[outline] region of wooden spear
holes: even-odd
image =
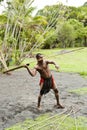
[[[9,72],[12,71],[22,68],[27,68],[23,65],[19,66],[18,66],[11,69],[7,70],[3,72],[4,74]],[[29,64],[25,64],[28,66],[29,66]]]

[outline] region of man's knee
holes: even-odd
[[[58,94],[58,89],[56,89],[58,88],[54,89],[55,94]]]
[[[42,96],[41,93],[38,97],[39,98],[43,97]]]

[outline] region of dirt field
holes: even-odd
[[[53,107],[55,104],[55,97],[53,91],[51,90],[47,95],[43,96],[42,103],[42,110],[39,112],[37,109],[37,99],[39,92],[39,75],[38,73],[36,77],[32,77],[28,74],[27,70],[21,69],[22,70],[12,72],[12,75],[6,76],[8,75],[0,75],[0,130],[4,130],[4,129],[13,125],[16,123],[24,121],[27,118],[31,118],[33,119],[41,114],[49,112],[57,114],[58,113],[64,111],[64,109],[56,109]],[[65,109],[71,107],[69,106],[73,106],[76,110],[80,108],[82,110],[78,111],[77,116],[86,116],[87,118],[87,95],[80,95],[73,93],[69,93],[69,89],[70,90],[78,88],[87,87],[87,79],[82,78],[79,74],[67,73],[61,73],[52,71],[53,74],[58,88],[60,97],[60,101],[65,107]]]

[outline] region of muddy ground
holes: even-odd
[[[55,104],[56,103],[54,94],[52,90],[46,95],[44,96],[43,97],[41,105],[42,105],[42,110],[39,112],[37,109],[37,99],[39,92],[39,75],[38,73],[36,77],[32,77],[28,74],[27,70],[22,69],[17,71],[12,72],[12,74],[8,76],[9,75],[4,75],[0,74],[0,130],[4,130],[4,129],[9,127],[15,124],[16,123],[24,121],[27,118],[31,118],[33,119],[42,114],[50,112],[56,114],[61,112],[65,110],[63,109],[57,109],[53,107]],[[57,89],[58,87],[60,97],[60,101],[65,107],[65,109],[71,107],[69,106],[73,106],[76,109],[81,109],[75,114],[78,116],[86,116],[87,118],[87,95],[80,95],[73,93],[69,93],[69,90],[85,87],[87,87],[87,79],[86,79],[82,77],[78,74],[70,73],[61,73],[52,71],[52,73],[54,76],[55,80],[57,84]]]

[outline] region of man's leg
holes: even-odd
[[[39,111],[41,109],[40,102],[41,104],[41,99],[43,95],[43,94],[41,90],[43,86],[43,83],[41,83],[40,86],[40,93],[38,97],[38,105],[37,106]]]
[[[40,94],[38,97],[38,106],[37,104],[38,109],[42,108],[40,106],[42,96]]]
[[[57,105],[57,108],[65,108],[60,104],[59,100],[59,96],[57,88],[56,88],[52,90],[54,90],[54,91],[57,103],[56,107]]]

